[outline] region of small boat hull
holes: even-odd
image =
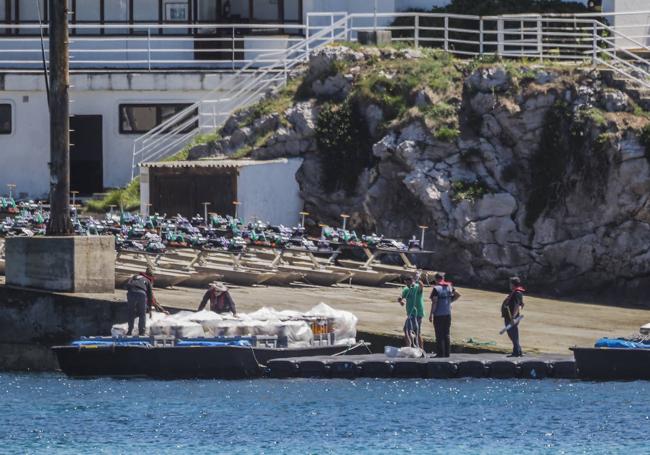
[[[332,346],[301,348],[257,348],[238,346],[198,347],[161,347],[121,346],[117,345],[96,347],[58,346],[52,348],[57,357],[61,370],[70,377],[84,378],[105,376],[114,377],[144,377],[168,379],[201,378],[228,379],[254,378],[264,376],[267,362],[273,359],[312,356],[325,356],[343,353],[348,354],[359,354],[367,350],[363,345],[348,351],[346,346]]]
[[[573,347],[572,349],[575,359],[579,379],[604,380],[650,380],[650,349],[601,348],[587,348]]]
[[[238,269],[238,270],[229,267],[209,266],[195,266],[195,268],[198,272],[205,273],[212,273],[223,276],[223,281],[231,284],[243,286],[250,286],[263,283],[267,280],[273,277],[274,273],[270,272],[266,273],[253,270]]]
[[[398,274],[381,272],[373,270],[360,269],[356,269],[332,266],[327,269],[337,272],[346,273],[351,273],[351,283],[357,285],[375,287],[379,287],[390,281],[396,280],[401,276]]]
[[[288,286],[293,283],[298,282],[303,280],[305,274],[294,272],[288,272],[284,271],[274,270],[273,275],[270,279],[264,281],[264,285],[273,286]],[[256,269],[260,271],[264,271],[264,269]]]

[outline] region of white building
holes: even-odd
[[[256,59],[253,68],[266,65],[279,58],[268,54],[278,55],[322,29],[310,27],[320,21],[322,26],[332,24],[340,15],[314,17],[313,13],[392,13],[412,8],[428,9],[447,4],[447,0],[86,0],[69,0],[70,17],[72,146],[71,153],[72,189],[87,194],[125,185],[132,177],[134,140],[180,111],[209,96],[214,89],[226,90],[236,82],[236,70]],[[17,192],[44,198],[48,193],[49,127],[41,47],[41,23],[47,23],[47,0],[0,0],[0,193],[7,184],[17,184]],[[607,0],[611,11],[641,7],[642,0]],[[220,103],[210,109],[230,110],[228,104]],[[197,124],[206,113],[197,109]],[[381,17],[380,24],[390,22],[391,17]],[[647,16],[634,18],[647,25]],[[195,125],[192,121],[183,127],[190,131]],[[43,44],[47,53],[47,39],[45,35]]]

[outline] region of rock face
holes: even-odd
[[[252,144],[263,134],[271,137],[251,155],[259,159],[301,155],[305,161],[298,174],[306,211],[311,213],[313,223],[337,223],[342,212],[350,213],[350,226],[364,232],[378,232],[391,237],[407,238],[418,232],[417,225],[430,225],[424,245],[435,252],[424,265],[449,272],[455,280],[482,286],[501,285],[508,276],[519,275],[531,286],[549,293],[606,292],[622,297],[648,294],[650,280],[650,166],[639,133],[648,120],[633,115],[629,97],[622,91],[609,89],[597,71],[525,68],[525,83],[504,66],[467,69],[455,95],[429,87],[421,87],[410,96],[410,107],[424,111],[458,96],[459,135],[444,139],[424,115],[409,114],[387,124],[382,106],[366,102],[359,111],[369,128],[374,164],[359,174],[355,190],[325,193],[320,184],[324,158],[317,148],[316,123],[323,100],[343,101],[364,74],[358,69],[374,61],[424,58],[419,51],[407,57],[394,50],[328,48],[313,56],[306,74],[313,98],[293,104],[281,117],[267,116],[246,127],[236,128],[237,120],[227,122],[223,139],[207,149],[212,153],[230,154],[243,144]],[[560,131],[548,126],[552,115],[563,115]],[[336,60],[348,62],[341,72],[332,72]],[[552,153],[558,145],[567,153]],[[544,200],[544,206],[535,206],[535,200]],[[548,171],[550,178],[538,177]]]

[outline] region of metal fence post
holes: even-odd
[[[543,61],[544,57],[543,40],[543,26],[542,19],[538,17],[537,24],[537,44],[540,61]]]
[[[444,50],[447,51],[449,50],[449,41],[448,43],[449,37],[449,17],[445,15],[444,20]]]
[[[311,32],[310,34],[311,28],[311,24],[310,26],[311,20],[311,14],[308,14],[307,17],[306,25],[305,38],[305,44],[307,59],[310,53],[310,40]]]
[[[148,57],[147,56],[148,63],[148,70],[151,71],[151,30],[149,26],[147,29],[147,39]]]
[[[504,53],[505,46],[504,45],[504,36],[505,38],[504,29],[504,19],[500,17],[497,21],[497,55],[501,57]]]
[[[523,18],[520,22],[520,51],[522,55],[522,57],[525,57],[527,52],[527,41],[525,33],[525,24]]]
[[[597,62],[598,54],[598,40],[597,21],[594,19],[592,23],[592,64],[595,66]]]
[[[235,68],[235,30],[234,25],[231,29],[231,67],[233,71]]]
[[[418,14],[413,18],[415,19],[414,40],[415,48],[418,49],[419,47],[419,14]]]
[[[485,38],[484,34],[485,30],[485,24],[483,23],[483,19],[482,16],[479,20],[479,26],[478,24],[479,32],[479,55],[481,55],[482,56],[485,51]]]

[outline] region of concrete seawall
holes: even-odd
[[[79,336],[109,335],[113,323],[127,321],[126,304],[116,295],[101,296],[90,294],[72,295],[60,293],[53,293],[0,285],[0,370],[41,371],[51,371],[59,368],[57,362],[50,349],[52,345],[64,344]]]

